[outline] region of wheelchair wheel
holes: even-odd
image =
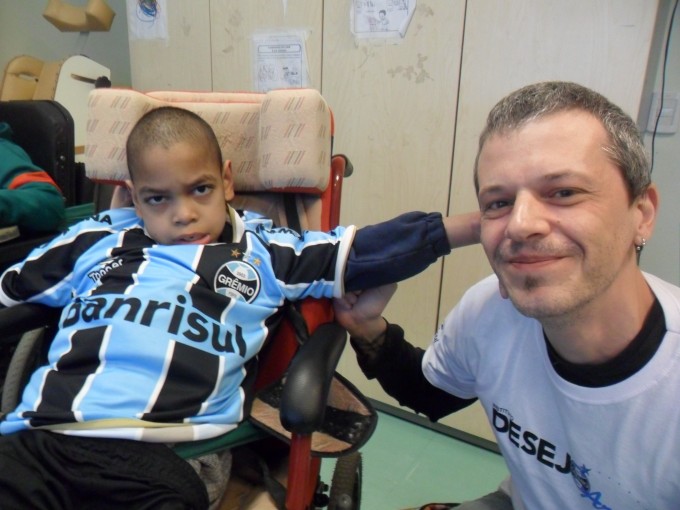
[[[337,460],[332,479],[329,496],[329,510],[359,510],[361,501],[362,461],[360,452],[354,452],[348,455],[340,457]]]

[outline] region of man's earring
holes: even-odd
[[[643,236],[639,244],[635,244],[636,258],[637,263],[639,264],[640,258],[641,253],[646,244],[646,240]]]

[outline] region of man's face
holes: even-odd
[[[225,164],[225,169],[220,169],[213,155],[203,146],[180,142],[167,149],[159,146],[150,147],[141,159],[139,167],[135,172],[134,182],[130,184],[133,200],[137,213],[143,220],[148,234],[157,242],[165,245],[188,244],[204,244],[215,242],[223,230],[228,217],[225,201],[231,200],[234,195],[230,164]]]
[[[645,195],[631,203],[622,174],[603,149],[608,140],[606,131],[595,117],[583,111],[572,110],[558,113],[530,122],[516,130],[489,138],[483,146],[478,163],[479,192],[478,199],[482,213],[481,241],[487,256],[500,281],[501,290],[523,314],[540,319],[572,317],[571,313],[591,306],[603,310],[615,303],[618,294],[628,292],[637,271],[634,246],[640,235],[640,226],[649,216],[649,197]]]

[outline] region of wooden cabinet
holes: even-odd
[[[133,88],[144,91],[155,90],[192,90],[247,91],[253,89],[251,67],[251,38],[254,32],[261,30],[280,29],[299,29],[307,32],[307,54],[312,88],[321,89],[322,23],[323,3],[315,0],[294,1],[266,0],[193,0],[189,2],[167,2],[167,39],[131,39],[130,44],[130,57]]]
[[[342,224],[368,225],[414,208],[454,215],[477,207],[471,178],[478,136],[488,111],[502,96],[523,85],[536,81],[560,79],[579,82],[603,93],[636,118],[640,109],[658,6],[651,0],[521,0],[510,2],[498,0],[419,0],[405,38],[394,44],[384,40],[355,40],[349,29],[350,1],[289,0],[199,0],[168,3],[168,41],[130,41],[133,87],[140,89],[251,90],[251,36],[256,30],[280,28],[303,29],[308,35],[306,44],[311,86],[320,90],[334,111],[336,122],[335,151],[349,155],[356,173],[346,181],[343,198]],[[469,286],[491,272],[479,246],[458,250],[420,275],[401,285],[385,316],[403,326],[410,340],[425,348],[437,326]],[[442,422],[490,440],[491,432],[477,405]],[[394,401],[361,375],[351,352],[345,352],[339,369],[369,396],[396,406]]]

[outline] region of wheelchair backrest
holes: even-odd
[[[125,144],[130,131],[138,119],[149,110],[165,105],[181,107],[197,113],[211,125],[217,136],[225,160],[231,160],[237,198],[233,205],[238,209],[248,209],[263,213],[280,226],[288,226],[298,229],[327,230],[337,225],[339,213],[339,192],[332,192],[338,177],[332,177],[331,157],[333,128],[332,114],[324,98],[314,89],[289,89],[260,93],[236,92],[188,92],[166,91],[142,93],[133,89],[94,89],[89,95],[85,158],[86,173],[89,178],[99,183],[119,183],[128,178]]]
[[[284,89],[261,93],[237,92],[190,92],[164,91],[143,93],[132,89],[94,89],[89,94],[85,162],[87,176],[96,182],[109,184],[121,183],[128,178],[125,144],[130,131],[139,118],[151,109],[166,105],[182,107],[197,113],[211,125],[219,141],[224,159],[231,159],[236,195],[232,207],[259,212],[273,220],[276,225],[302,230],[328,230],[338,225],[340,210],[340,198],[346,160],[342,156],[332,157],[333,119],[331,110],[318,91],[311,89]],[[297,348],[294,331],[289,322],[284,321],[277,333],[277,341],[269,343],[260,355],[265,370],[260,372],[257,385],[261,387],[276,379],[284,371]],[[308,299],[299,305],[310,332],[333,317],[329,300]]]

